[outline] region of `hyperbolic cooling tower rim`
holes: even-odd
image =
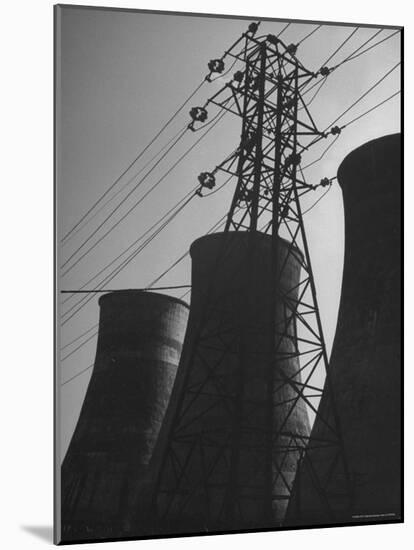
[[[355,180],[359,182],[364,180],[371,171],[370,167],[366,163],[366,158],[370,153],[373,148],[377,149],[382,147],[387,148],[391,146],[397,147],[401,142],[401,133],[397,132],[391,134],[383,135],[363,143],[348,153],[342,161],[337,170],[337,178],[340,186],[346,185],[351,181]],[[381,166],[389,166],[388,156],[376,154],[376,161],[378,165],[377,171],[379,171]],[[400,157],[401,161],[403,153],[401,149]]]
[[[191,307],[183,300],[169,295],[151,291],[150,289],[146,290],[132,289],[122,289],[120,290],[115,290],[104,294],[99,298],[98,302],[99,306],[103,306],[102,302],[110,299],[120,295],[123,296],[137,296],[141,297],[146,296],[151,296],[151,298],[160,301],[169,301],[178,303],[184,306],[188,309]]]
[[[200,241],[213,240],[216,238],[221,237],[225,235],[231,235],[246,236],[252,233],[266,239],[271,239],[271,235],[258,231],[251,232],[247,231],[229,231],[227,232],[223,231],[204,235],[194,240],[190,246],[189,251],[191,257],[194,248],[200,245]],[[303,259],[304,257],[303,252],[296,246],[292,247],[296,253]],[[279,236],[278,238],[282,243],[288,247],[291,244],[290,241]]]

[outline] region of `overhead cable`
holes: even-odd
[[[178,108],[144,148],[138,154],[122,173],[94,203],[80,219],[63,237],[61,241],[63,243],[78,227],[122,179],[127,173],[145,153],[177,116],[196,94],[204,84],[206,82],[211,82],[210,77],[211,71],[210,69],[210,74],[205,77],[197,86],[194,90]],[[229,50],[225,51],[221,59],[222,61],[228,54],[240,41],[242,37],[238,38]],[[260,21],[255,24],[256,30],[260,25]],[[291,24],[289,23],[281,32],[282,32]],[[232,67],[229,68],[225,74],[226,74],[230,71]]]
[[[355,59],[369,51],[379,45],[388,40],[397,34],[401,32],[399,30],[397,31],[377,42],[359,53],[358,52],[355,56],[355,52],[342,63],[344,63],[352,60]]]
[[[96,288],[101,287],[111,281],[115,277],[141,252],[149,245],[152,241],[179,213],[197,194],[194,194],[178,209],[151,235],[148,238],[137,250],[133,252],[123,261],[121,265],[116,268],[109,274],[105,278]],[[89,295],[86,300],[83,299],[68,310],[64,315],[72,313],[62,321],[61,326],[65,324],[87,304],[94,295]]]
[[[288,29],[291,24],[292,23],[287,23],[283,28],[276,36],[278,38]]]
[[[335,50],[322,64],[321,67],[326,66],[333,58],[345,45],[355,34],[359,29],[361,27],[356,27],[347,37]]]
[[[395,70],[400,66],[401,62],[398,62],[389,70],[377,81],[365,92],[355,101],[344,111],[332,122],[328,125],[327,129],[333,126],[347,113],[356,105],[378,86]]]
[[[93,329],[98,327],[98,323],[97,323],[93,325],[88,329],[84,332],[82,333],[71,341],[60,348],[60,351],[62,351],[67,348],[71,346],[75,343],[80,339],[88,334]]]
[[[327,69],[328,73],[325,78],[336,70],[344,64],[355,59],[371,50],[376,47],[385,42],[400,32],[399,30],[391,34],[379,41],[374,43],[369,47],[361,51],[360,50],[382,32],[382,30],[378,31],[344,59],[336,65]],[[349,40],[359,27],[358,27],[347,39],[325,62],[322,66],[326,68],[327,63],[328,63],[344,44],[348,40]],[[308,88],[306,90],[303,94],[304,95],[310,92],[314,87],[318,86],[319,82],[315,82]]]
[[[345,45],[354,35],[359,29],[357,26],[339,45],[329,57],[322,63],[321,67],[318,72],[314,74],[315,78],[320,72],[327,64]],[[306,95],[314,88],[319,85],[319,81],[315,82],[307,88],[310,81],[307,81],[301,85],[300,90],[305,90],[302,95]],[[334,69],[330,69],[327,75],[325,75],[325,80],[328,75]]]
[[[64,268],[70,261],[96,234],[103,226],[118,210],[134,192],[145,180],[165,157],[180,140],[183,136],[187,129],[185,128],[174,141],[167,150],[150,169],[146,173],[138,182],[118,204],[104,220],[100,224],[82,243],[69,257],[62,265],[61,268]],[[72,267],[70,269],[65,271],[63,274],[64,276]]]
[[[137,172],[124,183],[120,187],[117,191],[104,202],[103,202],[98,209],[80,224],[78,228],[72,233],[71,237],[66,240],[64,244],[68,243],[69,241],[85,227],[110,203],[118,196],[134,181],[136,177],[144,171],[168,146],[176,139],[183,129],[182,127],[178,132],[167,141],[160,150],[155,153],[141,168],[138,172]]]
[[[175,267],[186,257],[189,256],[189,251],[187,251],[183,254],[176,260],[160,275],[142,290],[154,290],[154,285],[158,282]],[[70,346],[87,334],[92,330],[98,327],[98,323],[92,326],[86,331],[70,342],[61,348],[61,351]],[[225,214],[210,228],[206,234],[210,234],[223,224],[228,214]],[[77,349],[76,351],[86,344],[90,340],[85,340]],[[94,334],[95,337],[98,333],[97,331]],[[167,288],[173,288],[171,287],[164,287]],[[159,286],[158,290],[161,288]],[[188,292],[185,293],[188,294]]]
[[[324,150],[319,157],[303,167],[302,169],[304,170],[312,166],[321,160],[327,153],[330,149],[335,143],[340,136],[341,135],[336,135],[334,139]]]
[[[75,348],[69,352],[63,357],[59,360],[62,362],[66,360],[80,349],[96,336],[98,333],[98,331],[95,331],[84,341]]]
[[[176,289],[187,288],[192,285],[185,284],[187,285],[174,285],[170,286],[154,287],[150,289],[146,287],[141,288],[125,289],[109,289],[105,288],[95,289],[73,290],[61,290],[61,293],[78,294],[87,294],[112,293],[129,291],[133,291],[142,292],[150,290],[152,291],[157,290],[171,290]]]
[[[60,384],[63,386],[75,379],[92,368],[93,368],[94,364],[93,362],[92,364],[87,367],[76,374]]]
[[[226,114],[225,110],[220,116],[200,137],[190,148],[186,150],[165,174],[158,179],[156,183],[141,197],[115,222],[112,226],[79,257],[62,273],[62,277],[68,273],[108,235],[151,193],[176,167],[198,144],[218,123]],[[68,261],[66,261],[64,265],[66,265]]]
[[[102,268],[94,275],[87,280],[78,290],[82,290],[87,286],[91,284],[94,279],[95,279],[110,267],[136,245],[146,236],[152,231],[160,224],[177,208],[184,202],[185,202],[188,197],[194,193],[198,186],[195,186],[159,219],[149,228],[143,233],[135,240],[125,249],[112,260]],[[72,297],[68,297],[61,303],[64,303]]]
[[[350,54],[338,64],[335,68],[349,61],[364,47],[368,44],[377,36],[382,32],[383,32],[383,29],[381,29],[376,32],[361,45],[357,48]]]
[[[205,78],[201,82],[184,102],[173,114],[144,148],[134,159],[122,173],[95,202],[81,218],[65,235],[62,239],[62,242],[66,240],[69,236],[83,221],[120,181],[124,176],[144,154],[149,148],[182,110],[205,83]]]
[[[399,90],[388,97],[371,108],[356,117],[347,123],[342,126],[342,128],[344,128],[348,127],[355,122],[370,113],[375,110],[389,101],[393,98],[401,93],[401,91]]]
[[[183,254],[176,260],[160,275],[149,284],[146,288],[150,289],[160,280],[173,269],[182,261],[189,255],[189,251],[187,251]],[[226,214],[221,218],[207,231],[206,235],[210,234],[216,230],[219,226],[223,224],[227,216]]]
[[[302,212],[302,216],[303,216],[312,210],[326,195],[331,189],[331,186],[329,186],[321,196],[312,204],[309,208]]]
[[[316,26],[316,27],[297,43],[297,46],[301,45],[301,44],[309,38],[321,28],[324,25],[320,24]]]

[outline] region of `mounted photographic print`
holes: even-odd
[[[55,542],[59,544],[331,526],[402,522],[402,375],[401,338],[402,146],[401,141],[402,27],[256,18],[74,6],[55,6],[55,191],[56,253],[55,470]]]

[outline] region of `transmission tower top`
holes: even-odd
[[[264,232],[277,234],[280,223],[284,220],[289,220],[291,201],[296,201],[303,194],[315,188],[306,183],[300,169],[302,154],[329,134],[318,129],[304,99],[307,87],[320,74],[307,69],[296,56],[298,46],[294,43],[287,45],[277,36],[272,34],[256,37],[257,24],[253,23],[226,55],[244,64],[243,70],[237,70],[227,82],[201,107],[194,107],[190,113],[192,120],[189,127],[194,130],[208,118],[208,106],[214,105],[242,119],[241,141],[237,149],[213,169],[200,174],[199,180],[202,187],[212,189],[216,182],[216,174],[220,171],[237,177],[237,183],[225,230],[238,230],[257,231],[259,219],[264,218]],[[222,58],[210,61],[208,80],[215,73],[222,75],[225,68]],[[240,40],[244,42],[240,49]]]
[[[203,268],[196,267],[194,273],[202,274],[204,284],[194,285],[192,303],[193,311],[179,368],[180,379],[174,387],[168,419],[160,433],[156,462],[157,466],[151,508],[156,530],[171,530],[183,525],[197,530],[204,527],[215,530],[283,526],[291,494],[301,494],[300,480],[294,478],[299,464],[310,462],[307,411],[328,427],[328,436],[317,443],[331,450],[328,475],[340,480],[341,495],[329,494],[325,476],[312,478],[316,492],[331,515],[348,506],[351,490],[341,430],[332,392],[329,411],[317,408],[323,392],[318,371],[323,368],[329,385],[328,363],[300,200],[301,196],[316,187],[306,183],[301,168],[302,154],[328,134],[318,129],[304,100],[308,84],[318,76],[304,67],[297,57],[297,44],[287,45],[276,35],[256,36],[257,27],[255,23],[226,54],[244,65],[203,106],[192,108],[190,128],[196,131],[207,120],[209,107],[215,105],[241,118],[241,135],[238,147],[211,171],[203,171],[198,179],[202,189],[214,189],[218,172],[237,177],[237,181],[223,234],[204,240]],[[214,73],[225,76],[223,59],[209,61],[210,79]],[[302,511],[298,505],[289,521],[301,521]],[[319,185],[330,186],[331,180],[325,178]]]

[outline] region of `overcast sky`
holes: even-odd
[[[58,242],[123,171],[207,74],[207,61],[219,57],[246,29],[250,21],[244,20],[72,8],[62,8],[58,27],[57,138],[58,171],[57,182]],[[212,169],[236,147],[241,122],[227,115],[192,152],[115,230],[58,282],[60,289],[77,289],[145,231],[195,185],[200,172]],[[192,241],[205,233],[228,209],[235,185],[234,181],[212,197],[195,200],[123,271],[108,286],[112,288],[143,288],[187,250]],[[344,244],[342,195],[335,183],[330,192],[305,218],[307,232],[327,345],[330,352],[335,330],[340,291]],[[317,127],[324,128],[400,60],[400,36],[396,36],[340,68],[331,75],[310,108]],[[322,177],[333,177],[346,154],[369,139],[400,131],[400,101],[397,97],[346,129],[322,161],[305,172],[309,183],[318,183]],[[321,64],[352,31],[350,27],[325,25],[305,42],[297,55],[306,67],[316,71]],[[61,388],[61,458],[65,454],[91,374],[91,368]],[[189,121],[189,107],[203,104],[228,78],[203,86],[189,104],[136,166],[134,173]],[[62,327],[59,338],[61,348],[98,322],[99,308],[95,298]],[[114,222],[158,179],[200,135],[189,132],[178,146],[142,184],[115,217]],[[399,68],[340,121],[345,123],[400,89],[400,72]],[[95,337],[60,365],[60,382],[67,380],[93,363],[96,349]],[[61,265],[104,218],[116,201],[60,249],[58,261]],[[361,28],[329,64],[337,64],[380,28]],[[160,285],[190,284],[190,263],[187,259],[160,281]],[[281,36],[287,43],[297,42],[314,28],[314,24],[294,23]],[[286,23],[263,21],[259,34],[278,33]],[[329,142],[324,142],[304,155],[302,165],[317,158]],[[321,194],[317,191],[304,199],[303,208],[309,207]],[[385,29],[372,43],[393,33],[393,29]],[[78,300],[79,296],[62,305],[62,313]],[[63,357],[79,345],[80,341],[62,351]],[[129,184],[121,198],[132,188]],[[218,184],[226,178],[218,175]],[[183,291],[170,293],[179,297]]]

